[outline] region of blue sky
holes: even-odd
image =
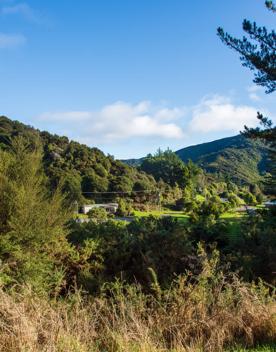
[[[268,112],[273,118],[276,114],[275,96],[265,95],[262,88],[254,87],[252,72],[242,67],[237,54],[223,45],[215,33],[219,25],[235,36],[242,36],[241,23],[245,17],[271,29],[275,27],[275,16],[264,8],[264,0],[211,0],[207,1],[165,0],[29,0],[25,2],[14,0],[0,0],[0,114],[58,134],[66,135],[70,138],[100,149],[119,158],[140,157],[161,147],[175,150],[186,146],[233,135],[240,131],[245,123],[253,127],[256,122],[256,110]]]

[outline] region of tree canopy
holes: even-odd
[[[218,34],[220,38],[226,45],[235,50],[241,55],[241,59],[243,66],[247,67],[253,71],[255,75],[254,82],[258,85],[265,87],[267,93],[272,93],[276,88],[276,34],[274,30],[268,31],[266,27],[260,27],[254,22],[245,19],[243,22],[243,29],[250,39],[244,36],[242,39],[238,39],[225,32],[220,26],[218,29]],[[266,4],[269,9],[276,9],[271,1],[266,1]]]
[[[243,23],[243,29],[250,38],[244,37],[241,39],[237,39],[228,34],[220,26],[218,29],[218,34],[220,38],[226,45],[235,50],[241,55],[241,60],[244,66],[250,68],[255,74],[254,82],[258,85],[265,87],[267,93],[273,93],[276,89],[276,33],[274,30],[268,31],[266,27],[259,27],[256,23],[245,19]],[[261,127],[256,128],[256,129],[245,127],[245,135],[251,138],[257,139],[261,139],[266,142],[269,148],[269,163],[268,170],[271,175],[268,179],[269,188],[268,186],[268,192],[276,195],[276,128],[269,118],[258,112],[257,118],[259,119]],[[275,13],[276,9],[275,4],[271,1],[266,1],[265,4],[268,9]]]
[[[157,181],[162,180],[173,186],[177,185],[181,187],[185,187],[189,182],[192,182],[193,178],[198,174],[200,169],[194,164],[190,162],[186,164],[173,152],[168,148],[165,152],[159,149],[153,157],[150,153],[143,161],[140,168],[147,173],[153,175]]]

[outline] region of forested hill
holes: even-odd
[[[157,186],[153,177],[147,174],[116,160],[111,156],[106,156],[103,152],[96,148],[92,148],[73,141],[69,141],[68,137],[63,137],[40,131],[25,125],[17,121],[13,121],[4,116],[0,116],[0,148],[4,149],[9,148],[10,142],[15,136],[22,135],[31,140],[39,136],[42,142],[43,152],[43,160],[45,171],[49,178],[54,188],[62,178],[66,192],[72,195],[73,199],[78,199],[82,197],[82,192],[128,192],[134,190],[152,189]]]
[[[228,178],[239,184],[253,184],[259,181],[263,174],[265,169],[266,159],[266,148],[261,142],[253,141],[240,135],[237,136],[225,138],[184,148],[175,152],[184,162],[191,160],[209,173],[221,175],[224,178]],[[124,162],[132,166],[140,166],[145,158],[133,159],[125,160]]]
[[[260,142],[250,140],[241,135],[237,135],[237,136],[225,138],[218,140],[184,148],[175,152],[184,161],[191,160],[208,172],[220,174],[233,180],[238,183],[248,183],[253,184],[259,180],[265,169],[266,159],[266,147]]]

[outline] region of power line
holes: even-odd
[[[100,192],[82,192],[82,194],[124,194],[141,193],[151,193],[149,192],[155,193],[159,193],[159,191],[149,190],[142,190],[144,191],[140,190],[142,191],[116,191]]]

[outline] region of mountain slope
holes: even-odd
[[[261,142],[248,139],[241,135],[236,135],[238,136],[229,137],[209,142],[187,147],[174,152],[185,162],[191,160],[207,172],[213,174],[217,174],[223,178],[227,178],[238,184],[254,184],[261,180],[266,168],[266,148]],[[132,166],[139,167],[144,159],[145,158],[137,159],[122,160],[127,164]]]
[[[98,201],[108,201],[107,197],[115,197],[117,192],[130,192],[134,190],[154,189],[156,185],[154,178],[147,174],[116,160],[111,156],[106,156],[103,152],[96,148],[91,148],[87,146],[73,141],[69,141],[67,137],[55,135],[45,132],[40,131],[17,121],[14,121],[4,116],[0,116],[0,149],[8,149],[11,141],[15,136],[22,135],[32,141],[39,137],[42,142],[43,152],[43,162],[46,175],[49,177],[52,187],[56,187],[58,183],[62,180],[65,188],[65,192],[73,196],[73,200],[79,200],[82,196],[83,192],[87,198],[89,196]],[[87,192],[97,192],[97,195],[92,195]],[[103,195],[99,195],[98,192],[109,192]],[[116,193],[113,196],[110,192]],[[94,198],[100,196],[101,199]]]
[[[266,156],[266,148],[261,142],[249,140],[241,135],[237,135],[237,136],[225,138],[210,142],[184,148],[175,152],[184,162],[191,160],[210,173],[216,173],[228,178],[237,183],[245,183],[254,184],[260,180],[265,170]]]

